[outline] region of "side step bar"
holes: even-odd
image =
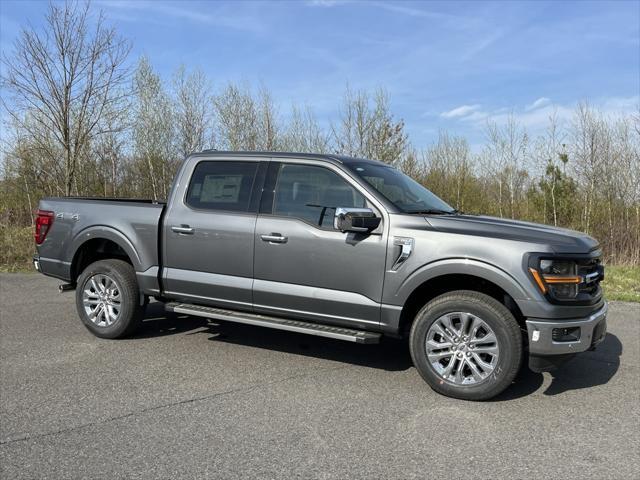
[[[172,312],[233,322],[301,333],[360,343],[365,344],[379,343],[382,334],[377,333],[300,321],[249,313],[183,303],[172,302],[165,305],[166,310]]]

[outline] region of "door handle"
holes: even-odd
[[[261,235],[261,239],[266,242],[273,243],[287,243],[289,237],[283,236],[279,233],[272,233],[269,235]]]
[[[173,232],[181,234],[193,234],[194,232],[194,228],[192,228],[187,225],[183,225],[179,226],[172,226],[171,229]]]

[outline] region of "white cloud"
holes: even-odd
[[[478,103],[473,105],[462,105],[451,110],[447,111],[441,113],[440,116],[444,118],[452,118],[467,117],[475,112],[480,109],[481,106]]]
[[[526,106],[524,110],[527,112],[530,111],[547,106],[547,105],[551,104],[551,100],[549,98],[545,97],[540,97],[532,103]]]
[[[469,124],[479,129],[483,128],[490,122],[503,125],[512,119],[533,134],[543,131],[548,126],[550,118],[554,118],[561,124],[570,122],[574,115],[577,103],[567,104],[552,103],[550,99],[545,97],[541,97],[532,103],[523,107],[487,109],[481,109],[479,105],[464,105],[443,113],[439,116],[446,118],[451,118]],[[590,107],[604,115],[613,117],[635,113],[640,110],[640,96],[632,96],[630,97],[606,97],[588,103]]]
[[[602,110],[606,113],[621,113],[635,112],[637,113],[640,108],[640,96],[636,96],[628,97],[610,97],[604,100],[601,106]]]

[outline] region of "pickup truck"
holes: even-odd
[[[203,151],[184,159],[165,204],[156,201],[89,198],[45,198],[40,201],[35,231],[35,268],[42,273],[63,280],[61,291],[75,289],[77,311],[84,325],[99,338],[118,338],[132,334],[141,321],[149,298],[164,302],[167,311],[363,343],[377,343],[385,336],[405,338],[417,371],[433,390],[448,396],[470,400],[491,399],[513,383],[524,358],[532,370],[540,372],[556,368],[578,353],[592,349],[605,338],[607,305],[600,286],[604,273],[598,241],[582,233],[548,226],[458,212],[421,185],[391,166],[376,161],[333,155],[262,152]]]

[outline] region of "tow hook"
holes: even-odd
[[[68,291],[75,290],[76,286],[75,284],[60,284],[58,287],[59,293],[64,293],[62,292]]]

